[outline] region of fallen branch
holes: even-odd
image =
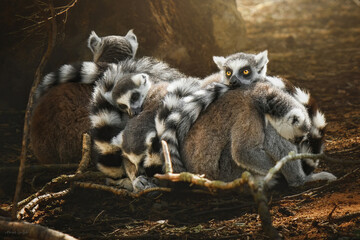
[[[247,185],[250,187],[251,192],[258,207],[258,211],[261,221],[264,232],[272,239],[281,239],[276,229],[273,227],[271,217],[267,203],[267,199],[263,190],[263,185],[262,181],[257,182],[249,172],[244,172],[241,178],[236,179],[231,182],[216,181],[212,181],[201,176],[194,174],[186,172],[176,173],[156,174],[155,177],[162,180],[168,180],[174,182],[188,182],[195,185],[206,187],[209,189],[220,189],[224,190],[240,188],[241,187]]]
[[[98,184],[86,182],[75,182],[74,181],[73,186],[82,188],[99,190],[104,191],[110,192],[116,195],[126,197],[137,198],[143,195],[147,194],[151,192],[170,192],[173,190],[170,188],[158,187],[146,189],[137,193],[134,193],[127,190],[109,186]]]
[[[35,72],[34,81],[30,91],[28,103],[26,109],[24,124],[22,143],[22,148],[20,158],[20,163],[19,170],[15,192],[13,201],[12,218],[16,220],[17,212],[17,204],[19,200],[25,168],[26,159],[28,143],[29,135],[30,121],[30,117],[32,113],[33,104],[35,91],[41,80],[41,75],[46,64],[50,56],[55,45],[57,32],[57,26],[56,24],[54,8],[52,0],[51,0],[49,4],[49,8],[51,13],[52,18],[50,22],[50,26],[48,36],[48,45],[46,51],[43,56],[38,67]]]
[[[31,195],[25,199],[19,202],[18,205],[20,207],[28,203],[34,199],[35,198],[42,195],[55,185],[61,184],[67,182],[68,184],[74,181],[88,179],[97,179],[102,178],[105,176],[100,172],[84,172],[86,173],[67,175],[62,175],[57,177],[53,179],[49,182],[45,184],[43,188],[42,188],[37,192]]]
[[[39,196],[35,198],[27,204],[19,211],[17,215],[17,219],[22,219],[26,212],[27,213],[30,215],[33,215],[35,211],[36,208],[34,208],[42,202],[58,198],[62,197],[66,195],[70,192],[70,188],[68,188],[64,190],[56,193],[49,193]]]
[[[82,153],[82,158],[78,166],[78,168],[76,172],[76,174],[79,174],[83,172],[88,167],[90,163],[91,151],[91,139],[89,134],[85,133],[83,134]]]
[[[359,161],[345,161],[336,159],[329,157],[322,153],[323,154],[317,154],[305,153],[295,154],[295,152],[290,152],[287,156],[283,157],[280,161],[278,161],[274,167],[270,169],[264,179],[265,184],[268,184],[275,174],[279,172],[282,167],[288,162],[293,160],[302,159],[316,159],[323,160],[335,163],[351,163],[355,164],[360,163]]]
[[[15,237],[17,240],[19,237],[22,239],[26,237],[26,239],[47,240],[77,240],[77,239],[67,234],[51,229],[47,228],[43,226],[26,222],[7,221],[5,218],[0,217],[0,232],[3,232],[5,236],[10,238]]]

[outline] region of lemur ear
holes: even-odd
[[[220,70],[222,70],[224,68],[224,64],[226,60],[224,57],[214,56],[213,55],[213,60]]]
[[[101,42],[101,38],[99,37],[98,36],[95,32],[96,31],[92,31],[88,39],[88,46],[90,50],[94,53],[96,49]]]
[[[267,63],[269,62],[268,57],[268,51],[266,50],[262,52],[261,52],[255,56],[256,65],[258,70],[258,73],[265,76],[267,71]]]
[[[129,30],[125,37],[129,42],[131,44],[133,53],[133,58],[135,55],[138,47],[138,43],[136,35],[133,33],[133,29],[132,29],[130,30]]]
[[[258,68],[262,68],[264,66],[269,62],[268,57],[268,51],[266,50],[264,51],[259,53],[255,56],[255,60],[258,67]]]

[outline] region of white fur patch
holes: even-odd
[[[92,62],[83,62],[81,69],[82,82],[88,84],[93,83],[96,79],[98,73],[98,69],[96,64]]]
[[[304,105],[307,105],[309,103],[310,95],[309,93],[296,87],[295,90],[295,92],[294,96],[296,100],[297,98],[297,101]]]
[[[182,97],[182,101],[186,103],[192,102],[194,100],[194,96],[187,96],[183,98]]]
[[[122,177],[125,173],[123,167],[108,167],[101,164],[102,163],[97,163],[97,167],[99,171],[100,171],[106,175],[113,178],[118,178]]]
[[[60,67],[59,72],[60,82],[63,83],[67,82],[71,79],[75,77],[76,72],[75,68],[71,65],[68,65],[68,64]]]
[[[164,106],[166,106],[166,108],[170,110],[178,106],[179,102],[179,98],[177,96],[173,95],[166,95],[164,99]]]
[[[323,113],[321,113],[318,109],[312,119],[313,123],[316,128],[321,129],[325,128],[326,124],[327,125],[325,117]]]
[[[280,89],[284,89],[285,87],[285,85],[282,79],[277,77],[267,76],[266,75],[266,80],[270,82],[271,84]]]
[[[121,131],[118,135],[112,138],[111,143],[112,144],[120,148],[122,147],[123,139],[123,131]]]
[[[310,132],[312,136],[317,138],[321,138],[321,135],[318,128],[312,127],[310,131]]]
[[[206,91],[202,89],[203,90],[199,90],[194,93],[194,95],[201,96],[201,95],[205,95],[208,93]]]
[[[168,116],[167,121],[172,121],[178,123],[180,120],[182,116],[181,115],[179,112],[174,112],[172,113]]]
[[[95,115],[91,115],[90,118],[90,122],[91,120],[92,127],[100,127],[106,125],[118,125],[121,123],[121,119],[119,114],[117,112],[105,110],[103,110],[101,111]]]
[[[155,124],[156,130],[159,136],[161,136],[165,130],[165,128],[164,121],[159,119],[158,116],[155,119]]]
[[[53,72],[48,74],[43,78],[42,85],[47,87],[48,86],[52,85],[54,83],[55,79],[55,75]]]
[[[149,148],[152,144],[152,139],[156,137],[156,131],[152,131],[148,133],[147,133],[145,141],[145,143]]]

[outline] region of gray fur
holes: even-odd
[[[101,62],[116,63],[123,60],[127,58],[134,58],[138,47],[137,37],[133,32],[133,30],[129,30],[125,36],[109,35],[111,36],[99,37],[93,30],[88,39],[88,45],[89,49],[93,52],[93,58],[94,62]]]

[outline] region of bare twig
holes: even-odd
[[[76,238],[64,233],[51,229],[47,228],[43,226],[26,222],[7,221],[5,218],[0,217],[0,232],[5,233],[5,236],[10,238],[15,236],[17,240],[19,237],[28,239],[47,240],[76,240]]]
[[[43,188],[42,188],[37,192],[31,195],[18,203],[18,206],[22,206],[26,204],[35,198],[43,194],[47,191],[53,186],[57,184],[61,184],[66,182],[70,183],[74,181],[86,179],[97,179],[102,178],[105,176],[100,172],[84,172],[86,173],[67,175],[62,175],[57,177],[53,179],[49,182],[45,184]]]
[[[300,159],[316,159],[323,160],[336,163],[342,163],[355,164],[360,163],[359,161],[348,161],[340,160],[329,157],[324,154],[317,154],[305,153],[295,154],[295,152],[290,152],[287,156],[278,161],[274,167],[270,169],[268,173],[265,177],[264,180],[265,184],[266,184],[272,179],[275,174],[279,172],[283,165],[290,161]]]
[[[90,135],[86,133],[83,134],[82,152],[82,158],[77,169],[76,174],[79,174],[83,172],[88,166],[90,162],[91,150],[91,142]]]
[[[20,157],[20,164],[15,193],[13,201],[12,218],[16,220],[17,210],[17,204],[21,190],[23,178],[25,167],[28,143],[30,122],[30,117],[32,112],[33,102],[33,98],[35,90],[39,84],[41,78],[41,74],[45,65],[50,57],[51,53],[56,41],[57,28],[56,23],[54,16],[55,16],[53,4],[51,0],[49,6],[52,18],[51,21],[51,26],[49,30],[49,36],[47,49],[41,60],[39,65],[35,73],[34,81],[29,95],[29,99],[26,110],[24,122],[24,129],[22,143],[22,149]]]
[[[171,192],[171,188],[165,188],[161,187],[149,188],[137,193],[134,193],[127,190],[109,186],[98,184],[86,182],[75,182],[72,184],[76,187],[79,187],[89,189],[93,189],[110,192],[116,195],[126,197],[137,198],[141,196],[149,193],[158,191],[159,192]]]
[[[223,189],[223,190],[239,188],[245,185],[249,186],[254,199],[258,206],[258,209],[264,231],[271,239],[281,239],[276,229],[273,227],[270,213],[268,208],[267,199],[263,190],[263,182],[261,181],[257,182],[249,172],[243,172],[242,177],[230,182],[216,181],[212,181],[201,176],[186,172],[177,174],[172,173],[160,174],[156,174],[155,177],[159,179],[168,180],[175,182],[188,182],[200,186],[206,187],[210,189]]]
[[[161,141],[162,145],[163,151],[165,162],[165,173],[173,173],[173,171],[171,159],[169,151],[168,145],[166,141],[163,140]]]
[[[53,193],[49,193],[39,196],[35,198],[27,204],[18,212],[17,217],[19,219],[21,219],[25,214],[26,213],[34,214],[35,211],[33,210],[39,203],[53,199],[62,197],[66,195],[70,192],[70,188],[68,188],[59,192]]]

